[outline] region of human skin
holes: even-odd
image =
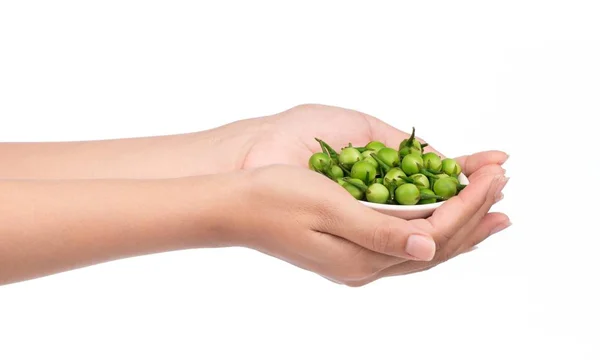
[[[307,167],[307,160],[313,152],[321,150],[314,138],[320,137],[337,149],[351,142],[356,145],[365,144],[372,139],[383,141],[391,146],[396,146],[410,135],[372,116],[353,110],[323,105],[309,104],[297,106],[277,114],[236,121],[210,130],[184,134],[138,138],[70,142],[0,143],[0,179],[70,179],[133,178],[142,179],[183,177],[225,172],[274,164],[286,164]],[[478,157],[481,162],[503,165],[508,155],[500,151],[489,151],[484,158]],[[443,155],[430,145],[426,150]]]
[[[428,219],[407,221],[381,214],[360,204],[341,187],[321,175],[306,169],[306,160],[315,149],[307,139],[319,136],[329,139],[333,147],[350,141],[359,144],[376,138],[394,143],[408,136],[375,119],[348,110],[318,106],[304,106],[273,116],[236,122],[207,133],[189,134],[171,137],[56,144],[2,144],[0,155],[10,164],[1,170],[0,195],[0,285],[123,258],[159,252],[204,247],[243,246],[274,256],[341,284],[361,286],[385,276],[393,276],[426,270],[466,251],[510,224],[505,214],[488,212],[499,198],[506,181],[501,165],[507,158],[502,152],[483,152],[457,159],[472,183],[457,196],[448,201]],[[224,163],[209,167],[202,160],[210,161],[210,154],[222,145],[238,143],[240,151],[223,154]],[[342,122],[351,128],[346,136],[333,131]],[[139,154],[147,148],[152,150],[148,155]],[[44,152],[43,159],[37,159],[37,152]],[[245,216],[231,216],[232,210]]]

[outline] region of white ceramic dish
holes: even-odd
[[[380,204],[364,201],[360,201],[361,203],[382,213],[408,220],[420,218],[426,218],[432,215],[435,210],[441,206],[445,202],[438,202],[430,204],[414,205],[400,205]],[[468,179],[464,174],[460,174],[458,178],[460,183],[466,185],[470,184],[469,183]]]

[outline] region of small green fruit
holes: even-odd
[[[338,158],[339,160],[340,165],[341,164],[348,169],[350,169],[356,162],[360,161],[361,157],[361,154],[357,149],[353,148],[344,148],[340,153]]]
[[[450,176],[457,176],[461,174],[462,170],[460,166],[454,159],[447,158],[443,160],[442,161],[442,171],[446,174]]]
[[[371,163],[365,160],[362,160],[355,163],[352,167],[350,174],[352,178],[361,180],[362,182],[370,184],[375,178],[377,174],[377,168]]]
[[[316,153],[314,153],[309,159],[309,168],[314,171],[323,172],[324,172],[329,168],[331,161],[328,155],[324,153],[320,152]]]
[[[390,167],[394,167],[399,165],[400,161],[399,155],[397,150],[390,148],[385,147],[379,150],[376,155],[382,161]]]
[[[383,185],[378,183],[373,183],[375,184],[370,185],[366,192],[366,197],[367,201],[374,203],[379,203],[381,204],[386,203],[389,198],[389,192],[387,188]]]
[[[408,176],[419,173],[420,172],[420,168],[423,167],[423,161],[421,157],[421,156],[414,154],[409,154],[404,157],[402,161],[402,169]]]
[[[385,144],[379,141],[370,141],[365,147],[366,149],[371,150],[376,152],[383,148],[387,147],[386,146]]]
[[[420,192],[416,185],[408,183],[405,183],[396,188],[395,193],[395,199],[398,204],[403,205],[414,205],[418,203],[420,199]]]

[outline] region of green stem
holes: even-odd
[[[422,174],[435,179],[436,179],[440,178],[435,174],[427,170],[419,165],[419,170]]]
[[[363,191],[366,191],[368,188],[369,187],[362,183],[357,179],[355,179],[348,177],[343,177],[342,180],[358,188]]]
[[[412,147],[415,137],[415,127],[412,127],[412,133],[408,140],[406,144],[407,147]]]
[[[328,155],[331,160],[331,154],[330,156],[329,152],[322,142],[319,142],[322,152]]]
[[[427,200],[431,199],[442,200],[446,200],[449,198],[439,196],[437,195],[425,194],[421,194],[420,197],[421,200]]]
[[[351,173],[351,171],[344,166],[344,165],[340,163],[340,164],[337,165],[343,170],[341,171],[345,172],[343,173],[349,176]]]
[[[370,155],[378,162],[380,166],[384,173],[387,173],[391,168],[391,167],[382,161],[375,153],[371,153]]]
[[[353,148],[357,150],[362,153],[363,151],[367,150],[366,147],[357,147],[352,145],[352,143],[347,143],[349,144],[341,149],[352,148]]]
[[[325,147],[331,159],[335,161],[334,162],[336,165],[339,161],[338,160],[338,154],[334,149],[321,139],[315,138],[315,140],[320,143],[322,147]]]
[[[414,182],[414,179],[408,178],[410,177],[400,176],[401,179],[408,183],[414,184],[415,180]]]
[[[387,185],[387,186],[390,196],[388,200],[388,203],[391,204],[395,204],[395,191],[397,187],[397,185],[393,182]]]

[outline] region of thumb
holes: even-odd
[[[433,259],[436,252],[436,244],[431,236],[407,220],[402,219],[381,213],[354,200],[351,204],[343,201],[333,212],[335,217],[334,221],[329,222],[327,231],[333,235],[344,238],[370,250],[389,255],[414,260],[428,261]]]

